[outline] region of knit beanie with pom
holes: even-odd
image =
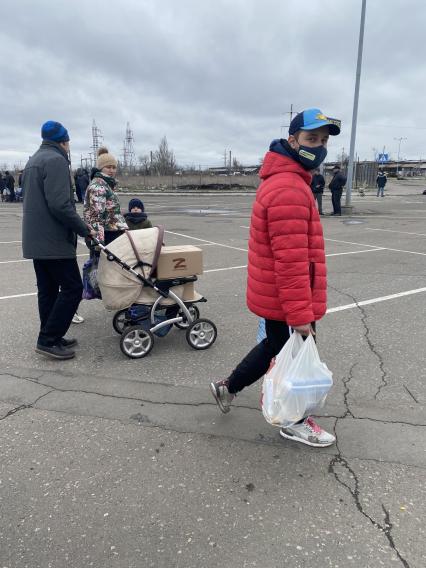
[[[107,148],[106,147],[102,147],[98,149],[97,167],[100,171],[101,169],[107,166],[117,166],[117,161],[115,157],[111,154],[109,153]]]

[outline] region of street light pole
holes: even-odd
[[[407,140],[407,138],[405,137],[401,137],[399,138],[395,138],[393,139],[399,141],[398,151],[397,160],[396,176],[398,179],[398,174],[400,158],[400,153],[401,143],[403,140]]]
[[[362,0],[361,17],[358,50],[358,54],[354,98],[352,122],[350,145],[346,191],[346,199],[345,203],[347,207],[351,207],[351,201],[353,178],[354,155],[355,151],[355,145],[357,121],[358,110],[359,92],[361,71],[363,48],[364,30],[365,24],[366,0]]]

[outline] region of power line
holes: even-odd
[[[288,111],[281,114],[287,115],[288,113],[290,121],[289,122],[291,123],[293,116],[293,114],[298,114],[298,112],[294,111],[293,108],[293,103],[291,103],[290,107],[290,111]],[[289,128],[290,124],[286,125],[281,125],[281,135],[282,133],[282,129],[285,128]]]
[[[130,127],[130,125],[128,121],[126,127],[126,132],[124,141],[123,146],[123,165],[125,169],[131,169],[135,164],[135,157],[134,144],[133,133]]]
[[[101,132],[99,128],[98,128],[96,124],[95,119],[93,119],[92,128],[92,148],[94,159],[96,162],[97,154],[98,150],[101,142],[103,141],[103,137]]]

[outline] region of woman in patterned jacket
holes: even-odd
[[[126,222],[122,213],[118,197],[115,191],[117,183],[115,177],[117,169],[117,161],[115,157],[109,153],[107,148],[102,147],[98,150],[97,167],[98,171],[94,174],[93,178],[86,191],[83,216],[86,223],[93,228],[96,233],[98,239],[102,244],[107,245],[120,235],[128,228]]]

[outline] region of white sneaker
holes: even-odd
[[[292,426],[280,429],[280,435],[285,438],[300,442],[315,447],[326,447],[332,445],[335,441],[335,436],[322,429],[311,417],[307,417],[302,423],[292,425]]]
[[[83,317],[81,316],[76,312],[73,317],[72,319],[72,323],[76,324],[80,324],[84,322],[85,321]]]

